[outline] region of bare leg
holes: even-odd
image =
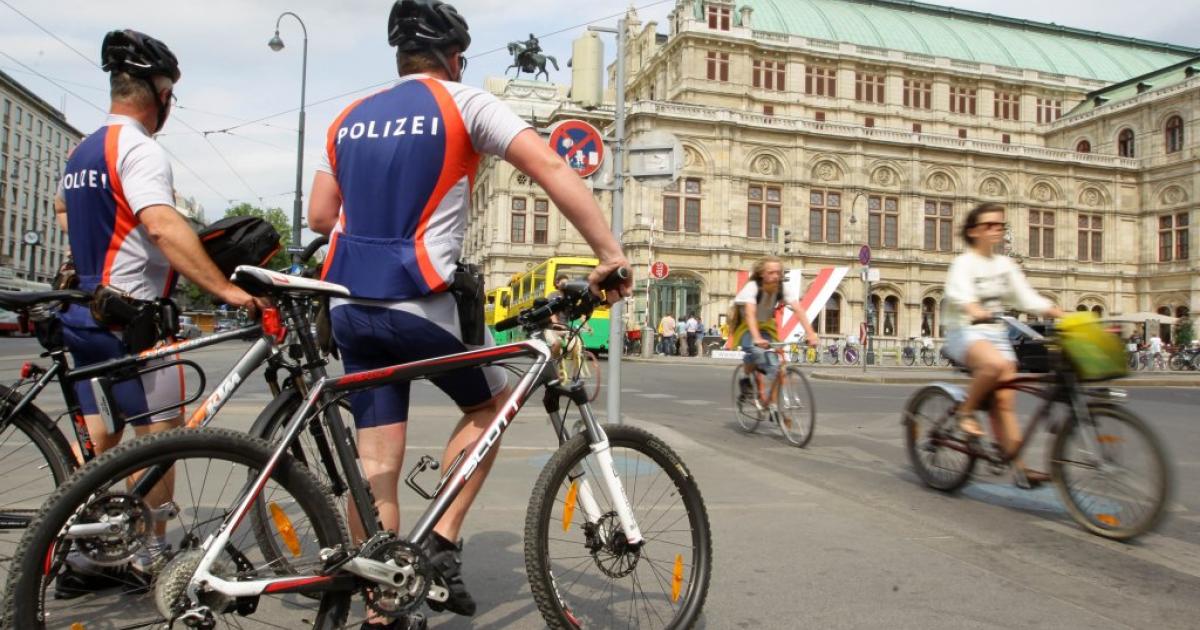
[[[145,497],[145,503],[152,508],[157,508],[173,500],[175,485],[175,468],[172,466],[163,477]],[[182,423],[182,414],[171,419],[155,422],[147,425],[133,426],[136,437],[159,433],[180,427]],[[161,538],[166,532],[166,522],[158,521],[155,525],[155,534]],[[127,482],[131,486],[142,475],[138,473],[130,477]]]
[[[507,388],[490,400],[477,406],[463,409],[465,415],[458,424],[445,449],[442,460],[443,470],[447,470],[459,453],[472,447],[482,435],[484,431],[501,409],[510,392]],[[434,528],[434,531],[447,541],[454,542],[458,539],[461,527],[468,511],[486,479],[499,450],[497,443],[492,448]]]
[[[406,446],[407,422],[400,422],[379,426],[357,429],[357,446],[363,470],[371,489],[383,528],[397,533],[399,527],[398,484]],[[348,517],[353,541],[357,543],[365,539],[360,517],[353,501],[348,501]]]
[[[995,388],[996,384],[1011,364],[991,343],[981,340],[973,343],[968,349],[966,363],[973,375],[966,400],[959,408],[959,418],[970,418],[980,404]],[[959,425],[966,433],[974,435],[982,435],[982,431],[972,419]]]
[[[993,405],[990,416],[993,434],[1005,455],[1012,455],[1021,446],[1021,434],[1015,411],[1015,405],[1016,391],[1009,389],[1003,389],[995,392]],[[1010,362],[1001,370],[999,381],[1003,382],[1016,376],[1016,366]]]

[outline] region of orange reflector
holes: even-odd
[[[1115,527],[1119,526],[1120,522],[1117,518],[1111,515],[1107,514],[1100,514],[1095,518],[1100,522],[1109,527]]]
[[[70,627],[70,630],[85,630],[85,628],[83,624],[78,622],[74,622]]]
[[[290,520],[276,502],[269,502],[269,508],[276,528],[284,542],[293,556],[299,556],[301,549],[299,540]]]
[[[563,532],[568,531],[572,520],[574,510],[576,505],[578,489],[578,482],[573,480],[567,494],[563,511]]]
[[[677,554],[674,565],[672,580],[672,602],[677,602],[680,596],[683,582],[683,558],[681,554]]]
[[[1099,434],[1098,437],[1098,441],[1102,444],[1112,444],[1117,443],[1122,441],[1122,438],[1119,436],[1107,434]]]

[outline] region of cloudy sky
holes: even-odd
[[[176,91],[180,106],[159,139],[176,157],[176,188],[203,203],[210,218],[220,216],[228,205],[242,201],[291,209],[294,184],[297,117],[302,38],[299,24],[287,17],[280,29],[287,48],[277,53],[266,47],[279,13],[292,10],[304,19],[309,32],[309,55],[304,187],[307,192],[329,122],[349,101],[394,79],[394,58],[385,38],[389,0],[0,0],[0,67],[56,107],[63,108],[70,123],[87,134],[101,124],[107,103],[107,78],[95,65],[104,32],[114,28],[135,28],[166,41],[180,59],[183,77]],[[472,26],[473,41],[465,82],[482,87],[486,77],[502,75],[509,61],[503,45],[537,32],[546,51],[558,57],[562,70],[551,77],[569,83],[570,44],[589,21],[610,25],[629,3],[616,0],[460,0],[454,2]],[[957,7],[1200,48],[1200,4],[1192,0],[1057,0],[956,0]],[[676,0],[634,0],[642,19],[663,21]]]

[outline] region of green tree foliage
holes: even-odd
[[[233,217],[250,216],[262,218],[271,223],[280,235],[282,247],[278,253],[268,262],[267,267],[276,270],[286,270],[290,263],[290,257],[287,250],[290,245],[291,231],[290,217],[285,211],[279,208],[262,208],[246,203],[240,203],[226,210],[225,217]]]
[[[1176,337],[1175,339],[1177,346],[1182,347],[1188,346],[1195,337],[1195,333],[1192,321],[1190,317],[1184,317],[1178,323],[1176,329]]]

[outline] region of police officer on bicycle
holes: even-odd
[[[490,93],[460,83],[471,39],[466,21],[453,6],[437,0],[399,0],[393,4],[388,25],[389,44],[397,48],[398,82],[392,87],[351,104],[329,126],[326,155],[314,179],[308,219],[313,230],[332,235],[323,278],[347,286],[354,297],[331,302],[333,334],[348,373],[463,351],[492,343],[490,336],[465,341],[461,318],[450,285],[461,253],[475,172],[483,154],[502,157],[541,185],[566,218],[577,228],[601,261],[589,278],[594,288],[608,273],[628,263],[587,187],[527,124]],[[352,399],[360,456],[385,528],[396,531],[399,523],[397,491],[404,451],[410,386],[406,382],[359,393]],[[508,392],[504,370],[496,366],[466,369],[432,379],[464,412],[441,459],[445,466],[480,437],[487,423],[495,417]],[[493,449],[433,531],[427,551],[451,598],[444,604],[429,602],[432,608],[472,616],[476,607],[462,580],[459,532],[467,510],[480,489],[498,449]],[[366,628],[409,627],[423,622],[412,617],[399,626],[364,622]],[[633,281],[628,279],[619,293],[629,295]]]
[[[196,234],[174,206],[173,174],[166,152],[151,137],[164,126],[174,101],[173,90],[181,75],[176,58],[163,42],[131,29],[108,32],[102,43],[102,69],[110,74],[111,108],[103,126],[88,136],[70,153],[55,201],[56,219],[67,235],[81,291],[92,291],[103,284],[136,300],[150,301],[170,296],[179,273],[230,305],[255,308],[256,300],[226,279],[206,254]],[[117,445],[123,432],[122,418],[179,403],[184,395],[182,366],[175,369],[161,369],[115,384],[113,394],[118,409],[112,430],[102,420],[89,383],[77,383],[77,392],[92,445],[99,454]],[[78,368],[132,353],[120,331],[95,319],[87,306],[72,305],[62,317],[64,341]],[[69,597],[106,584],[109,579],[126,579],[106,571],[68,571],[58,581],[58,597]],[[179,426],[182,409],[173,409],[132,423],[138,436]],[[155,490],[157,504],[171,499],[170,477]],[[141,568],[152,559],[136,558],[134,568]]]

